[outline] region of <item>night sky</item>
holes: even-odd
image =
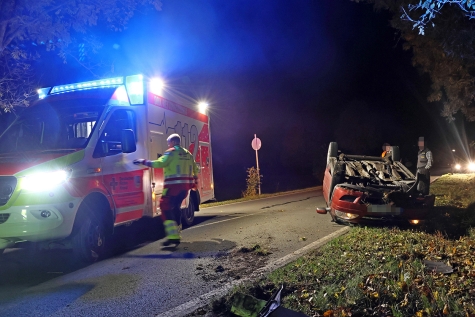
[[[329,141],[337,141],[341,149],[356,154],[380,155],[383,142],[401,146],[402,159],[416,162],[418,136],[425,136],[427,144],[434,152],[436,164],[445,164],[445,156],[454,145],[454,138],[445,119],[439,116],[441,105],[436,103],[429,104],[426,99],[430,86],[428,75],[420,75],[411,64],[411,53],[402,51],[402,42],[389,24],[390,15],[386,12],[374,12],[371,5],[341,0],[258,1],[252,0],[225,1],[221,0],[163,0],[162,11],[146,15],[136,15],[125,32],[119,33],[97,33],[106,37],[100,54],[114,61],[114,75],[142,74],[162,76],[171,89],[184,90],[196,100],[206,99],[210,105],[215,184],[217,199],[238,198],[245,187],[246,169],[255,165],[255,154],[250,145],[255,133],[262,141],[259,162],[263,178],[263,192],[320,185]],[[81,71],[44,76],[45,84],[92,79]],[[456,124],[461,125],[464,119],[457,119]]]

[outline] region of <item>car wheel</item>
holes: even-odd
[[[73,250],[77,258],[82,261],[88,263],[93,263],[104,257],[105,253],[106,232],[104,224],[100,218],[88,211],[82,213],[80,221],[78,225],[77,231],[73,237],[72,241],[73,243]]]
[[[393,146],[392,149],[392,161],[395,162],[399,161],[400,159],[400,150],[398,146]]]
[[[337,142],[330,142],[327,155],[327,165],[330,161],[330,158],[336,158],[338,154],[338,146]]]
[[[331,176],[331,180],[328,193],[328,201],[330,202],[332,198],[333,192],[335,186],[341,183],[342,183],[346,167],[346,164],[343,162],[336,162]]]
[[[190,198],[189,201],[188,207],[181,209],[182,219],[183,224],[187,227],[191,226],[193,224],[194,218],[195,209],[193,199]]]

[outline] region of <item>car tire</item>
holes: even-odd
[[[335,186],[341,183],[342,183],[345,169],[346,169],[346,164],[343,162],[336,162],[332,172],[331,182],[330,183],[328,195],[328,199],[329,205],[331,202],[331,198],[332,200],[333,193]]]
[[[81,213],[78,225],[77,230],[72,239],[73,247],[73,251],[77,259],[83,262],[89,263],[93,263],[105,257],[106,249],[106,230],[103,221],[89,210]]]
[[[195,210],[193,198],[192,200],[190,196],[188,207],[184,208],[181,209],[182,222],[185,227],[190,227],[193,223],[194,220],[194,216]]]
[[[392,161],[395,162],[400,161],[400,150],[398,146],[393,146],[392,149]]]
[[[327,158],[327,165],[330,161],[330,158],[336,158],[338,155],[338,146],[337,142],[330,142],[328,149]]]

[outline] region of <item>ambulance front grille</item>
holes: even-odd
[[[11,214],[0,214],[0,224],[5,223],[8,219],[10,215]]]
[[[16,177],[12,176],[0,176],[0,206],[2,206],[6,204],[10,198],[14,191],[17,184],[17,180]]]

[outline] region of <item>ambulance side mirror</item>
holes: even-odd
[[[135,134],[133,130],[131,129],[123,129],[121,133],[121,142],[122,152],[125,153],[131,153],[136,151],[136,145]]]

